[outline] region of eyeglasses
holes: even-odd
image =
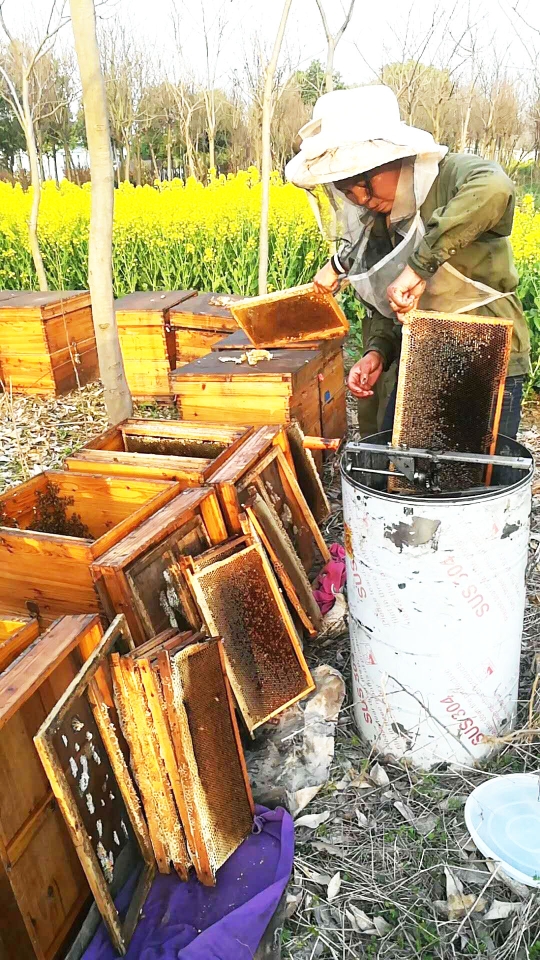
[[[374,194],[370,178],[364,177],[362,180],[346,181],[337,182],[334,184],[337,190],[347,196],[347,194],[351,193],[353,187],[359,187],[365,191],[368,199],[373,199]]]

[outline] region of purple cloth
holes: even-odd
[[[154,881],[126,955],[126,960],[242,960],[251,960],[278,905],[290,877],[294,855],[294,828],[291,816],[281,807],[272,812],[257,806],[254,831],[218,872],[216,887],[203,887],[193,874],[187,883],[180,881],[176,874],[158,875]],[[117,955],[111,944],[105,928],[102,923],[82,960],[116,960]],[[126,910],[133,885],[128,883],[116,901],[120,913]]]

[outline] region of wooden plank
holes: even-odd
[[[151,718],[137,662],[125,656],[121,661],[120,668],[123,672],[131,703],[131,716],[126,719],[124,734],[130,744],[129,723],[133,722],[143,750],[142,770],[133,753],[132,760],[132,768],[140,788],[145,809],[149,806],[155,809],[155,822],[168,860],[164,869],[157,860],[162,872],[169,872],[170,861],[181,879],[187,880],[190,861],[183,830],[175,804],[174,797],[160,750],[155,728]]]
[[[109,476],[138,477],[151,479],[168,480],[191,486],[203,485],[206,473],[213,463],[210,459],[169,456],[159,456],[155,454],[132,453],[103,450],[88,450],[83,448],[66,459],[65,466],[74,472],[103,473]]]
[[[177,367],[191,362],[206,355],[212,348],[215,343],[221,339],[223,335],[221,331],[184,329],[176,328],[174,332],[176,352],[176,365]]]
[[[279,455],[285,460],[279,448],[274,448],[261,459],[252,472],[244,477],[237,486],[240,503],[245,501],[249,487],[254,486],[268,504],[272,506],[282,522],[307,573],[313,568],[316,554],[316,541],[310,528],[303,507],[283,475]]]
[[[115,301],[115,310],[118,318],[118,314],[147,313],[158,313],[162,314],[178,304],[195,296],[197,291],[189,290],[165,291],[139,291],[125,295]]]
[[[250,430],[243,431],[223,423],[207,424],[201,424],[197,422],[181,420],[149,420],[131,419],[120,423],[116,429],[120,429],[127,436],[155,437],[174,440],[213,441],[228,444],[250,434]]]
[[[250,498],[245,505],[246,512],[269,555],[277,575],[281,581],[288,597],[311,636],[315,636],[322,626],[322,616],[313,594],[312,587],[290,539],[275,510],[256,491],[250,492]]]
[[[325,563],[329,562],[331,558],[328,548],[317,523],[307,503],[298,483],[297,479],[282,453],[278,450],[278,460],[281,474],[299,505],[316,542],[321,555]]]
[[[79,615],[64,618],[58,621],[41,636],[19,661],[14,664],[0,676],[0,730],[10,718],[29,698],[46,678],[53,672],[56,667],[80,642],[81,634],[99,625],[99,617],[90,615]]]
[[[15,632],[11,636],[0,642],[0,674],[39,636],[40,630],[38,620],[33,620],[23,625]]]
[[[95,735],[99,728],[95,726],[94,735],[88,747],[88,759],[85,766],[81,759],[82,772],[78,790],[73,788],[67,770],[69,766],[63,754],[70,752],[65,742],[79,715],[85,716],[85,697],[88,687],[113,647],[123,640],[126,628],[122,618],[117,618],[57,704],[34,738],[35,744],[69,829],[91,889],[114,945],[121,954],[125,953],[153,878],[154,866],[146,836],[140,834],[140,809],[131,812],[126,804],[134,797],[134,791],[124,790],[121,802],[118,794],[111,793],[107,799],[110,816],[103,815],[88,799],[91,795],[88,791],[96,777],[122,793],[111,767],[105,775],[103,768],[107,755],[102,741]],[[114,836],[119,848],[118,857],[127,854],[130,845],[137,850],[144,867],[137,884],[127,918],[122,921],[115,907],[112,888],[114,873],[109,853],[109,862],[105,862],[106,850],[101,841],[100,822],[103,829],[115,827]],[[131,837],[122,816],[125,810],[132,825]],[[92,767],[90,761],[102,747],[99,765],[96,760]],[[97,833],[93,831],[94,819],[97,815]],[[72,767],[70,776],[79,777],[74,772]],[[93,716],[87,707],[88,718]],[[94,777],[90,772],[94,768]]]
[[[70,291],[49,291],[45,292],[37,291],[14,291],[10,297],[0,300],[0,308],[2,316],[19,315],[31,317],[36,315],[46,319],[56,316],[63,311],[67,312],[90,304],[90,291]]]
[[[192,488],[185,490],[132,531],[95,561],[92,568],[94,573],[99,573],[108,568],[120,569],[140,555],[156,545],[190,519],[206,500],[216,498],[215,491],[208,487]],[[226,539],[226,532],[222,539]]]
[[[168,854],[161,836],[161,830],[153,793],[150,775],[150,768],[154,759],[149,755],[149,765],[145,764],[145,746],[141,731],[137,726],[134,713],[135,699],[132,695],[130,677],[124,667],[123,658],[113,653],[110,658],[111,675],[115,701],[117,705],[121,728],[130,750],[130,765],[135,774],[143,803],[148,825],[150,840],[160,873],[170,873]]]
[[[204,293],[197,296],[184,303],[172,307],[169,314],[169,321],[174,328],[182,327],[194,330],[208,329],[227,332],[237,329],[237,324],[228,306],[222,306],[212,302],[228,296],[231,304],[242,299],[236,295],[222,295],[210,293]]]
[[[173,386],[175,391],[191,379],[200,379],[206,382],[245,382],[249,383],[268,382],[279,382],[285,379],[292,383],[295,376],[306,366],[320,359],[310,350],[285,350],[276,351],[272,360],[261,361],[255,366],[251,366],[245,361],[238,363],[221,363],[218,354],[213,353],[182,368],[177,374],[173,372]],[[230,351],[230,357],[236,359],[241,359],[243,351]]]
[[[122,433],[119,425],[114,425],[103,432],[86,443],[82,449],[92,449],[115,450],[122,451],[124,449]]]
[[[347,410],[346,406],[347,388],[343,387],[340,392],[339,390],[329,402],[324,404],[321,409],[322,425],[322,435],[330,439],[336,438],[341,439],[347,435]]]
[[[286,430],[298,483],[318,524],[324,522],[331,514],[331,509],[311,451],[304,448],[304,434],[298,423],[293,423],[287,426]]]
[[[216,872],[251,831],[254,810],[249,782],[246,777],[244,759],[226,677],[221,641],[212,640],[192,644],[169,656],[175,660],[173,669],[167,652],[163,650],[158,659],[159,669],[174,748],[175,762],[180,771],[184,797],[184,815],[191,821],[194,847],[199,861],[196,867],[199,878],[206,885],[214,885]]]
[[[190,419],[197,419],[201,421],[214,421],[227,408],[227,418],[230,423],[239,426],[273,424],[278,425],[290,422],[292,418],[290,413],[289,406],[285,398],[274,401],[270,400],[266,402],[255,399],[247,404],[244,399],[233,405],[226,399],[220,401],[216,398],[191,398],[185,399],[176,395],[176,402],[179,413]]]

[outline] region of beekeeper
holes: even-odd
[[[363,331],[364,356],[350,369],[348,387],[359,399],[359,423],[366,435],[364,408],[377,391],[384,374],[399,357],[403,314],[418,307],[444,312],[473,313],[513,320],[512,348],[499,432],[515,438],[519,424],[524,379],[529,369],[529,334],[521,305],[515,293],[518,281],[510,242],[515,200],[515,186],[498,164],[470,154],[451,154],[427,132],[400,121],[398,102],[391,89],[380,84],[324,94],[315,104],[312,120],[301,129],[301,151],[287,164],[286,178],[308,191],[321,228],[336,245],[336,252],[313,278],[318,289],[334,293],[346,277],[366,309]],[[395,406],[395,385],[379,428],[391,429]]]

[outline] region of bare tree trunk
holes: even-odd
[[[72,176],[72,165],[71,154],[69,146],[67,142],[64,142],[64,175],[67,180],[71,182]]]
[[[210,169],[215,169],[215,132],[213,132],[208,134],[209,140],[209,163]]]
[[[335,48],[336,44],[333,36],[329,36],[327,42],[327,58],[325,76],[325,88],[326,92],[332,92],[334,89],[334,78],[333,74],[334,72],[333,68],[334,64]]]
[[[155,152],[153,146],[151,142],[149,142],[149,147],[154,173],[154,179],[160,179],[160,174],[156,159]]]
[[[131,144],[129,138],[126,138],[125,145],[125,169],[124,178],[125,182],[130,182],[131,153]]]
[[[140,136],[137,136],[136,143],[136,184],[141,187],[142,179],[142,172],[141,149]]]
[[[167,148],[167,176],[169,183],[172,179],[172,133],[170,123],[168,127]]]
[[[471,112],[471,102],[469,102],[466,109],[465,114],[462,125],[460,140],[458,151],[462,153],[466,150]]]
[[[267,287],[269,241],[269,204],[271,165],[271,124],[273,109],[273,83],[292,0],[285,0],[281,18],[271,57],[266,69],[262,108],[262,156],[261,171],[262,191],[259,254],[258,291],[260,296],[267,293]]]
[[[349,26],[356,0],[350,0],[349,8],[342,25],[336,34],[332,34],[326,16],[322,0],[316,0],[320,14],[327,41],[327,55],[325,75],[325,88],[326,92],[332,92],[334,88],[334,80],[333,76],[335,51],[343,35]]]
[[[57,147],[53,146],[53,166],[54,164],[55,177],[56,185],[59,186],[59,175],[58,170],[57,153],[56,148]]]
[[[192,118],[192,111],[188,111],[186,117],[184,124],[184,138],[186,146],[186,154],[188,169],[188,175],[196,179],[196,172],[193,142],[191,135],[190,126]]]
[[[112,276],[112,243],[114,188],[114,175],[105,87],[97,39],[94,0],[70,0],[71,18],[80,73],[91,174],[92,196],[89,249],[89,284],[92,301],[94,325],[101,377],[104,387],[104,398],[110,423],[117,423],[131,416],[133,408],[130,392],[126,381],[115,316]]]
[[[24,118],[24,130],[30,166],[31,180],[33,191],[31,211],[29,222],[29,243],[40,290],[45,292],[49,289],[38,239],[37,231],[38,219],[41,196],[41,183],[35,133],[29,99],[29,84],[27,75],[24,71],[22,81],[22,103]]]

